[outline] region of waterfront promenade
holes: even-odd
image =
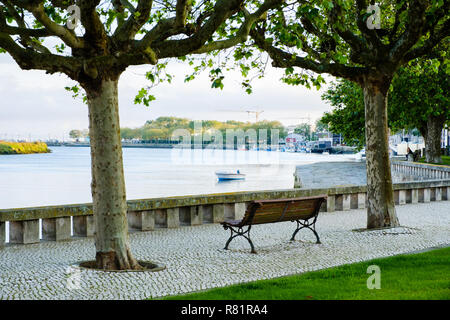
[[[156,229],[155,231],[132,233],[130,237],[131,248],[139,260],[152,260],[168,267],[163,271],[154,273],[144,272],[111,273],[89,270],[81,270],[72,266],[78,262],[93,259],[95,255],[94,240],[89,238],[57,242],[44,242],[28,245],[8,245],[0,250],[0,299],[140,299],[178,294],[255,280],[272,278],[326,268],[334,266],[442,246],[450,245],[450,201],[435,201],[426,203],[408,204],[396,207],[402,227],[388,231],[373,231],[357,232],[352,230],[366,227],[366,209],[348,211],[320,212],[316,227],[323,244],[315,244],[315,236],[308,230],[302,230],[297,236],[297,241],[291,243],[289,239],[295,225],[289,222],[254,226],[251,235],[259,254],[251,255],[246,239],[235,239],[227,252],[222,249],[229,234],[218,224],[206,224],[199,226],[187,226],[174,229]]]

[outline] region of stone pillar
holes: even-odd
[[[73,235],[77,237],[87,237],[94,236],[95,231],[94,216],[92,215],[85,215],[81,216],[74,216],[73,219]]]
[[[347,211],[351,209],[351,195],[349,194],[343,194],[342,199],[342,209],[343,211]]]
[[[9,230],[10,238],[10,243],[28,244],[35,243],[40,243],[39,232],[39,220],[27,220],[25,221],[10,221],[10,226]]]
[[[443,190],[444,194],[445,192],[444,198],[445,196],[445,200],[450,201],[450,187],[444,187]]]
[[[436,187],[438,188],[435,188],[435,201],[441,201],[442,199],[442,192],[440,187]]]
[[[192,206],[190,207],[191,225],[199,225],[203,224],[203,210],[201,210],[201,206]]]
[[[419,190],[417,189],[412,189],[411,192],[411,203],[414,204],[419,202]]]
[[[179,208],[168,208],[167,211],[167,228],[178,228],[180,225],[179,212]]]
[[[424,188],[423,191],[423,201],[424,203],[429,202],[430,202],[431,192],[430,188]]]
[[[202,205],[198,207],[199,216],[200,215],[201,215],[203,223],[213,223],[213,206],[211,205]]]
[[[129,229],[143,231],[151,231],[155,229],[155,213],[154,209],[149,211],[136,211],[128,212],[128,221]]]
[[[234,203],[226,203],[228,204],[224,204],[224,220],[235,220],[235,207]]]
[[[399,203],[399,192],[398,190],[394,190],[394,201],[395,205],[398,205]]]
[[[0,248],[4,246],[5,245],[6,237],[6,222],[0,221]]]
[[[50,218],[42,219],[42,236],[43,240],[58,241],[71,239],[71,221],[70,217],[58,217],[56,218]]]
[[[246,203],[236,203],[234,204],[235,208],[235,219],[240,220],[244,217],[246,210]]]
[[[213,206],[213,223],[217,223],[222,222],[224,221],[225,213],[225,208],[224,204],[216,204],[214,205]]]
[[[334,212],[335,210],[335,196],[328,196],[327,199],[327,212]]]
[[[358,193],[358,209],[365,209],[366,205],[366,194],[364,193]]]
[[[406,204],[406,190],[399,190],[399,205],[402,205]]]
[[[358,194],[356,193],[350,195],[351,199],[350,208],[353,209],[358,209]]]

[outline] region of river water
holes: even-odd
[[[140,199],[157,197],[215,193],[293,188],[295,167],[298,165],[321,162],[352,161],[353,155],[330,155],[261,151],[219,150],[196,150],[133,148],[123,148],[127,199]],[[90,191],[91,174],[90,169],[90,149],[85,147],[52,147],[52,153],[46,154],[18,155],[0,156],[0,209],[67,204],[92,202]],[[217,170],[239,170],[247,175],[245,181],[218,182],[215,175]]]

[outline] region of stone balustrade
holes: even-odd
[[[427,164],[414,162],[400,161],[392,161],[391,166],[393,171],[401,173],[407,175],[433,179],[450,179],[450,166]]]
[[[292,198],[328,194],[328,199],[320,210],[330,212],[365,208],[367,200],[366,191],[366,186],[347,186],[343,187],[308,189],[292,189],[198,195],[132,200],[128,201],[128,223],[130,231],[150,231],[160,228],[172,228],[222,222],[226,219],[239,219],[243,217],[248,203],[254,200]],[[4,246],[6,241],[13,244],[25,244],[38,243],[42,241],[65,241],[82,237],[89,237],[94,235],[95,229],[92,208],[92,204],[79,204],[77,205],[68,205],[0,210],[0,247]],[[395,201],[397,205],[422,202],[450,200],[450,179],[445,180],[432,180],[394,184]],[[9,241],[6,240],[6,222],[9,222]]]

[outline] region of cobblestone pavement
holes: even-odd
[[[365,161],[349,162],[321,162],[296,166],[296,175],[300,178],[303,188],[327,188],[331,186],[346,185],[367,185],[366,170],[366,165]],[[407,175],[400,172],[392,171],[392,178],[394,183],[403,182],[425,180],[423,177]]]
[[[295,242],[288,241],[294,229],[294,223],[287,222],[254,226],[251,231],[258,255],[251,254],[246,239],[238,239],[232,242],[228,251],[222,249],[229,235],[219,224],[212,224],[174,229],[159,229],[155,231],[134,233],[130,235],[132,251],[138,259],[154,261],[166,265],[168,269],[158,272],[107,272],[79,269],[71,266],[78,262],[92,259],[95,254],[93,238],[63,242],[46,242],[30,245],[10,245],[0,250],[0,299],[139,299],[177,294],[261,279],[266,279],[325,268],[450,244],[450,201],[402,205],[396,208],[403,228],[398,232],[387,233],[378,231],[356,232],[351,230],[365,227],[366,219],[365,209],[320,214],[316,225],[323,244],[315,244],[315,237],[310,230],[300,230]]]

